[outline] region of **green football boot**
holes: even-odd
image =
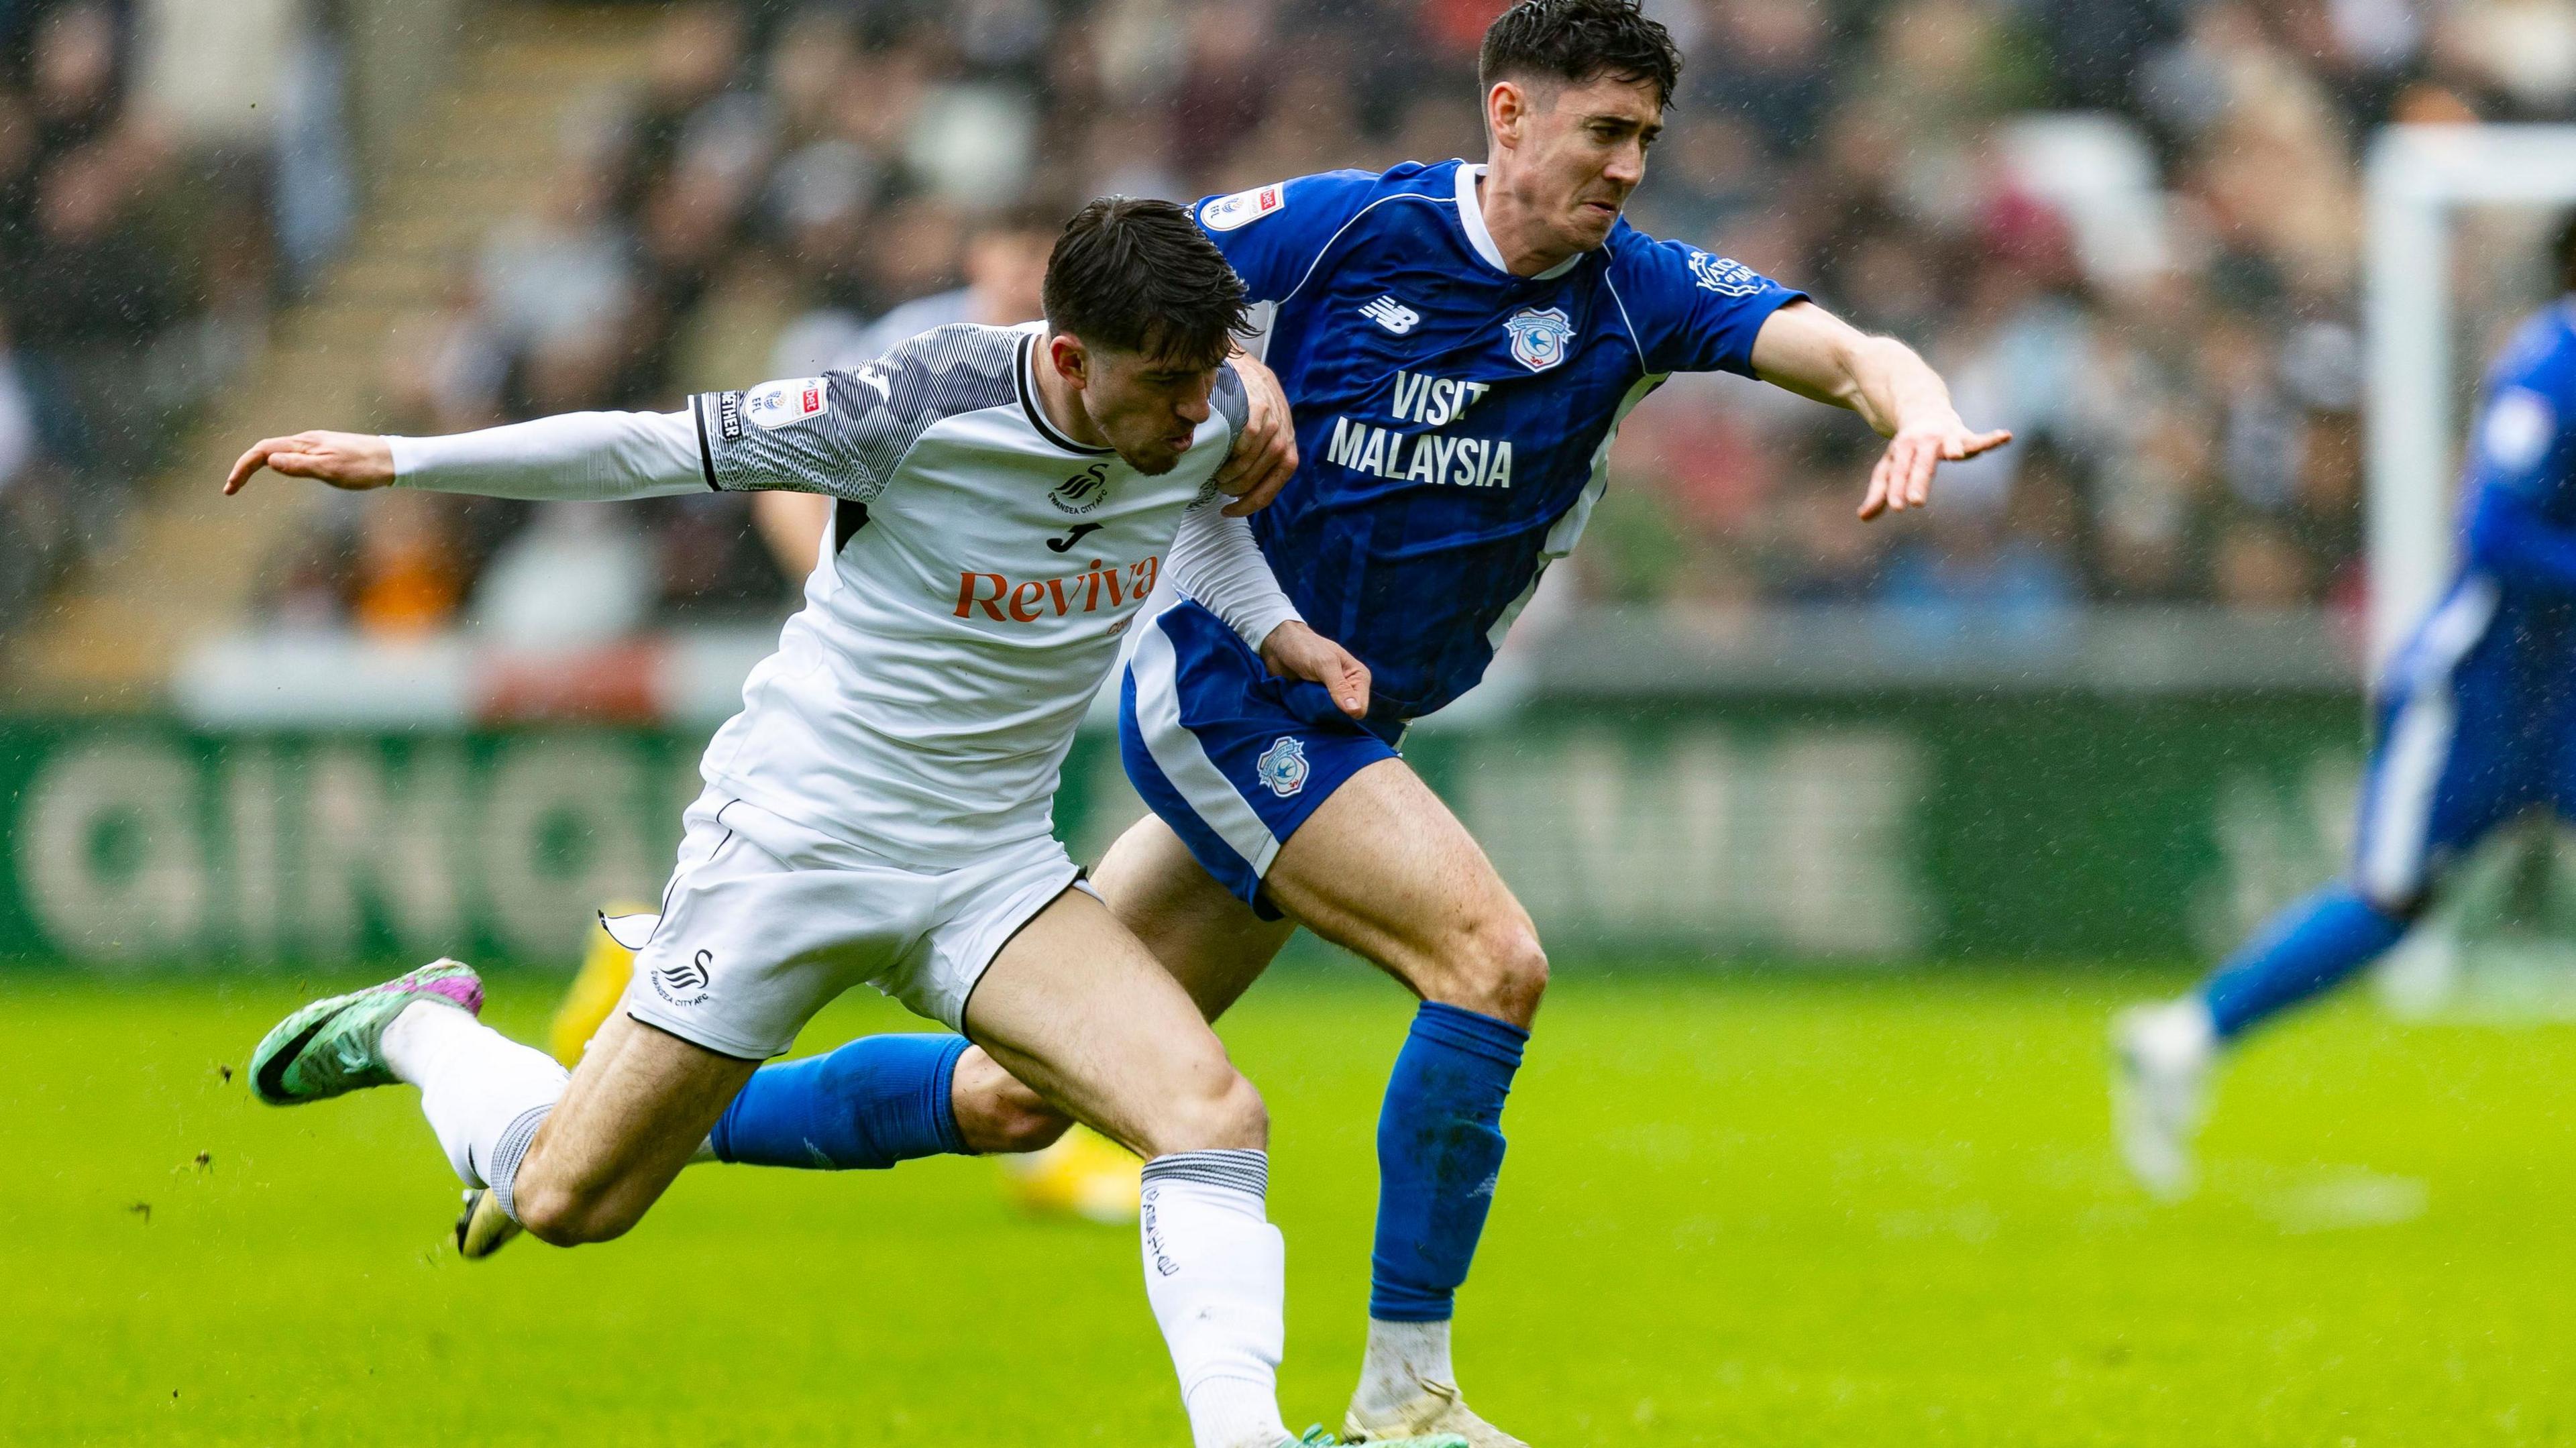
[[[287,1017],[263,1038],[251,1056],[251,1087],[261,1101],[280,1106],[308,1103],[397,1080],[380,1051],[383,1029],[413,1001],[431,1000],[478,1016],[484,1000],[480,979],[468,965],[443,958],[388,982],[361,991],[313,1002]]]

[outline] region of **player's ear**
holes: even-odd
[[[1526,93],[1515,81],[1498,79],[1488,91],[1486,99],[1486,118],[1489,134],[1495,144],[1509,147],[1517,145],[1520,139],[1520,128],[1527,114],[1528,100]]]
[[[1089,361],[1087,349],[1078,338],[1069,333],[1056,333],[1049,338],[1049,358],[1060,374],[1078,387],[1087,386]]]

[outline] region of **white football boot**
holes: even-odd
[[[2153,1195],[2168,1202],[2189,1195],[2195,1183],[2194,1142],[2205,1113],[2209,1078],[2219,1046],[2207,1007],[2196,995],[2172,1002],[2131,1008],[2118,1015],[2112,1028],[2114,1126],[2122,1156],[2131,1173]]]
[[[1462,1439],[1471,1448],[1529,1448],[1525,1442],[1487,1423],[1464,1404],[1455,1385],[1417,1379],[1421,1394],[1397,1409],[1364,1412],[1356,1400],[1346,1415],[1343,1432],[1346,1441],[1356,1444],[1378,1444],[1449,1435]]]

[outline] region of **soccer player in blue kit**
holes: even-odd
[[[2490,370],[2463,480],[2462,565],[2455,579],[2385,668],[2375,691],[2376,741],[2363,784],[2350,874],[2281,912],[2186,997],[2124,1011],[2113,1027],[2115,1115],[2123,1156],[2142,1183],[2162,1196],[2182,1195],[2193,1183],[2192,1149],[2211,1073],[2221,1053],[2254,1027],[2345,982],[2396,944],[2424,911],[2450,868],[2497,827],[2540,808],[2576,819],[2576,215],[2555,232],[2553,259],[2564,296],[2523,323]]]
[[[1422,999],[1388,1087],[1378,1134],[1381,1180],[1367,1356],[1344,1430],[1354,1441],[1454,1432],[1480,1448],[1520,1444],[1466,1408],[1451,1364],[1449,1320],[1495,1192],[1504,1151],[1499,1119],[1549,973],[1533,922],[1461,824],[1398,755],[1405,727],[1472,688],[1547,567],[1571,549],[1603,492],[1610,443],[1623,416],[1673,371],[1730,370],[1857,412],[1890,441],[1858,510],[1862,519],[1925,504],[1935,468],[2009,441],[1964,425],[1937,374],[1901,342],[1863,335],[1791,290],[1697,247],[1650,239],[1621,220],[1678,78],[1678,51],[1633,0],[1526,0],[1493,23],[1481,53],[1489,159],[1314,175],[1200,203],[1195,216],[1245,280],[1296,425],[1299,467],[1253,527],[1280,585],[1272,598],[1192,599],[1166,589],[1139,618],[1119,685],[1123,760],[1152,813],[1118,841],[1094,875],[1101,894],[1213,1018],[1249,988],[1299,924],[1379,965]],[[778,1165],[879,1165],[940,1150],[1030,1150],[1062,1132],[1064,1121],[980,1052],[922,1052],[882,1036],[759,1073],[727,1115],[717,1155]],[[1267,629],[1302,617],[1359,656],[1373,676],[1366,717],[1348,717],[1324,689],[1280,678],[1265,654]]]

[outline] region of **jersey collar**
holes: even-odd
[[[1455,168],[1456,201],[1460,220],[1471,246],[1482,259],[1495,269],[1522,280],[1547,281],[1563,276],[1580,263],[1586,253],[1579,252],[1560,263],[1530,278],[1518,278],[1510,269],[1491,236],[1482,213],[1477,181],[1485,174],[1486,166],[1460,161]]]
[[[1105,456],[1114,453],[1115,448],[1086,446],[1068,437],[1047,418],[1037,385],[1034,358],[1037,343],[1045,329],[1041,322],[1022,327],[1019,347],[1018,392],[1026,417],[1043,439],[1062,450],[1084,456]]]

